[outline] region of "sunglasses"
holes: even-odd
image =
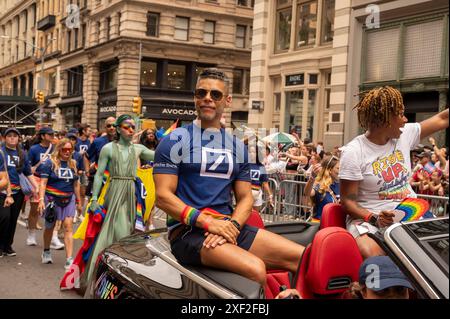
[[[71,148],[63,148],[60,150],[64,153],[72,152],[73,149]]]
[[[127,130],[131,130],[129,129],[135,130],[135,125],[126,123],[124,125],[123,123],[120,127]]]
[[[113,127],[113,124],[108,124],[107,123],[106,128],[110,128]]]
[[[339,158],[333,155],[329,160],[326,166],[326,169],[328,169],[330,164],[333,159],[339,161]]]
[[[198,99],[205,99],[208,94],[209,93],[212,100],[217,102],[222,100],[224,96],[224,93],[218,90],[212,90],[200,89],[196,89],[194,92],[194,96]]]

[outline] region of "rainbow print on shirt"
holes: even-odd
[[[390,154],[390,155],[380,158],[370,164],[374,175],[379,177],[379,181],[378,184],[381,185],[378,192],[379,199],[383,200],[402,199],[408,196],[411,192],[408,186],[408,171],[405,165],[405,161],[403,153],[399,149]]]

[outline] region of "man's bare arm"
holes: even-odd
[[[234,191],[236,198],[236,207],[232,215],[232,218],[237,221],[240,225],[244,225],[249,217],[251,213],[254,201],[251,189],[251,185],[250,182],[240,181],[236,181],[234,184]]]

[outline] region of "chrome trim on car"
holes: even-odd
[[[150,250],[152,254],[160,258],[166,262],[173,267],[180,271],[184,275],[207,290],[221,298],[226,299],[242,299],[242,297],[219,285],[215,285],[204,278],[193,272],[187,269],[180,264],[178,262],[171,252],[167,242],[165,241],[163,237],[158,237],[146,241],[146,247]]]
[[[404,266],[409,270],[412,275],[421,286],[428,294],[429,297],[433,299],[440,299],[439,296],[427,282],[427,281],[404,253],[400,248],[394,241],[390,236],[393,230],[397,228],[402,226],[402,223],[396,223],[387,228],[384,234],[384,238],[388,246],[403,263]]]

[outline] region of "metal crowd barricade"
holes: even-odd
[[[429,202],[430,206],[430,211],[436,216],[448,216],[448,205],[449,197],[437,196],[431,195],[417,194],[417,197],[425,199]]]

